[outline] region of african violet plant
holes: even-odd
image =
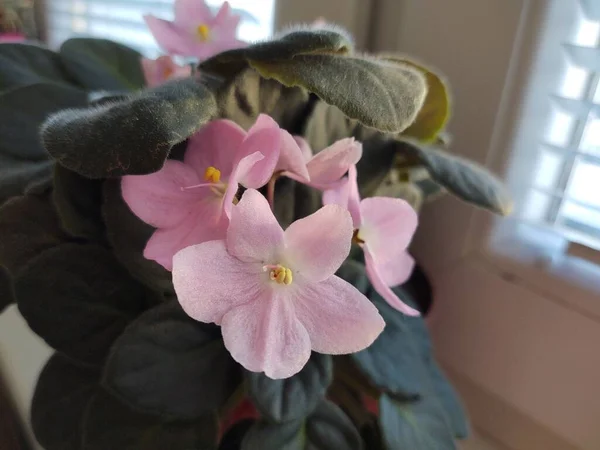
[[[448,154],[442,134],[449,114],[448,89],[438,74],[404,57],[356,55],[347,33],[322,25],[289,30],[270,41],[244,46],[232,38],[237,22],[226,4],[215,17],[198,1],[178,0],[175,23],[146,18],[159,43],[169,54],[151,62],[129,48],[106,40],[75,39],[65,42],[57,53],[33,44],[0,44],[0,202],[0,308],[15,302],[32,330],[56,350],[39,376],[31,411],[33,430],[46,450],[167,449],[231,449],[442,450],[456,448],[455,440],[468,434],[467,420],[458,398],[435,361],[423,318],[424,303],[407,249],[416,227],[418,206],[445,191],[497,213],[507,213],[510,203],[498,181],[481,167]],[[171,55],[202,58],[191,74],[172,60]]]

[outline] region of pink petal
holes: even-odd
[[[234,198],[238,190],[240,181],[245,176],[253,171],[255,166],[261,162],[264,158],[263,154],[258,151],[241,159],[234,168],[232,173],[229,178],[227,187],[223,201],[223,207],[226,215],[230,218]]]
[[[195,211],[179,224],[171,228],[163,228],[156,230],[147,243],[144,252],[144,257],[160,264],[167,270],[171,270],[173,257],[178,251],[189,246],[216,239],[224,239],[226,234],[228,219],[222,212],[221,200],[210,193],[204,200],[196,204]]]
[[[295,278],[298,275],[313,282],[323,281],[334,274],[349,254],[353,232],[352,220],[348,211],[337,205],[326,205],[314,213],[291,224],[284,233],[286,248],[286,261],[294,273]]]
[[[312,159],[313,155],[312,151],[308,143],[305,139],[300,136],[293,136],[296,142],[300,148],[303,155],[304,159],[307,163]]]
[[[189,55],[192,45],[190,34],[172,22],[157,18],[151,15],[145,15],[144,19],[150,31],[161,48],[163,48],[167,53],[187,56],[191,56]]]
[[[201,244],[190,246],[179,251],[173,258],[173,283],[178,300],[185,312],[194,319],[203,322],[221,324],[224,315],[235,307],[256,299],[261,293],[262,282],[260,265],[256,266],[244,263],[228,254],[223,240],[205,242]]]
[[[180,66],[175,63],[170,56],[164,55],[154,60],[146,58],[142,58],[142,66],[146,83],[150,87],[156,86],[161,84],[172,78],[183,78],[191,75],[191,66]]]
[[[155,227],[170,227],[179,223],[193,211],[197,202],[203,195],[200,191],[188,190],[184,191],[180,188],[200,183],[198,177],[193,170],[181,162],[168,159],[162,169],[157,172],[146,175],[131,175],[123,177],[121,187],[124,200],[135,215],[145,222]]]
[[[225,314],[222,321],[222,332],[225,346],[229,351],[234,359],[249,371],[258,372],[263,372],[269,377],[275,379],[287,378],[299,372],[309,359],[311,352],[310,340],[307,331],[295,316],[293,304],[285,294],[286,289],[272,289],[266,288],[260,297],[239,306]]]
[[[309,176],[303,151],[298,144],[298,141],[290,134],[286,130],[281,130],[282,140],[281,152],[279,158],[275,171],[276,172],[285,171],[284,175],[291,177],[301,182],[306,183],[310,181],[310,176]]]
[[[175,23],[183,27],[188,29],[190,33],[194,32],[196,27],[202,24],[208,24],[213,22],[213,15],[210,9],[203,0],[176,0],[174,5],[175,17]]]
[[[284,233],[272,212],[268,203],[264,196],[255,190],[249,189],[243,195],[238,205],[232,208],[230,222],[227,234],[227,248],[229,253],[240,260],[248,262],[259,262],[263,264],[273,264],[276,256],[283,247],[284,239]]]
[[[407,265],[406,250],[417,228],[418,216],[412,207],[405,201],[401,199],[385,197],[373,197],[362,200],[360,204],[361,215],[363,220],[358,237],[365,241],[380,274],[388,286],[393,286],[407,280],[406,272],[412,270],[412,265]]]
[[[185,163],[193,167],[202,179],[207,168],[212,166],[220,170],[222,178],[228,178],[232,171],[236,157],[246,136],[246,132],[240,127],[232,121],[222,119],[211,121],[206,125],[191,137],[190,137],[184,159]]]
[[[360,159],[362,155],[362,145],[352,138],[346,138],[336,142],[330,146],[318,153],[308,162],[307,166],[312,186],[322,189],[335,182],[339,181],[352,165],[356,164]]]
[[[265,185],[270,179],[273,174],[279,158],[282,144],[282,139],[281,130],[276,122],[272,118],[262,113],[258,118],[255,125],[251,127],[246,138],[242,144],[238,157],[240,159],[259,151],[263,156],[262,160],[248,168],[246,172],[240,171],[239,176],[239,181],[245,188],[259,188]]]
[[[214,18],[214,25],[218,26],[222,29],[229,31],[233,31],[234,36],[235,34],[235,30],[237,27],[241,18],[239,15],[233,13],[230,6],[229,2],[225,1],[221,6]]]
[[[363,245],[367,275],[375,290],[385,299],[387,303],[395,309],[409,316],[419,316],[421,312],[407,305],[403,302],[401,300],[384,281],[378,271],[377,265],[373,262],[373,257],[367,245]]]
[[[336,276],[333,276],[319,283],[308,284],[298,291],[294,299],[297,316],[308,332],[313,350],[324,354],[345,354],[357,352],[371,345],[386,325],[377,309],[363,294],[350,284]]]
[[[348,171],[348,176],[345,178],[333,188],[325,190],[323,194],[323,202],[325,205],[330,204],[336,204],[348,209],[352,217],[354,227],[359,228],[362,222],[359,204],[360,200],[357,182],[357,173],[356,168],[353,164]]]

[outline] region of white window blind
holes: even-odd
[[[68,38],[76,36],[89,36],[110,39],[132,47],[149,57],[155,57],[160,54],[160,50],[146,26],[142,16],[146,14],[152,14],[158,17],[169,20],[173,19],[173,0],[46,0],[45,3],[49,44],[55,47]],[[275,0],[229,0],[230,6],[243,17],[238,32],[238,38],[248,42],[252,42],[266,39],[272,34]],[[207,4],[216,11],[222,4],[223,0],[208,0]]]
[[[525,111],[519,125],[522,129],[515,150],[518,155],[514,159],[511,174],[511,186],[517,197],[516,219],[521,237],[526,234],[529,241],[536,241],[538,246],[553,247],[564,254],[572,242],[600,250],[600,0],[549,0],[547,22],[540,27],[537,60],[533,67],[525,101]]]

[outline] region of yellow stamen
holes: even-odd
[[[196,31],[197,35],[200,39],[202,41],[208,41],[210,37],[210,29],[208,25],[204,24],[200,24],[197,28]]]
[[[269,276],[270,280],[277,282],[279,284],[283,284],[287,285],[291,284],[293,280],[293,276],[291,270],[288,268],[278,265],[271,269]]]
[[[220,182],[221,172],[213,166],[209,166],[206,170],[204,176],[205,180],[213,183],[217,183]]]

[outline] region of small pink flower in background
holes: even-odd
[[[275,121],[266,115],[260,115],[255,125],[247,132],[230,120],[216,120],[211,122],[190,138],[183,162],[168,159],[160,171],[147,175],[133,175],[122,177],[122,195],[132,212],[145,222],[157,228],[144,249],[144,256],[159,263],[169,271],[172,267],[172,258],[176,252],[188,246],[211,240],[224,238],[235,196],[240,184],[247,188],[258,188],[266,184],[272,175],[279,156],[281,145],[281,130]]]
[[[345,138],[338,141],[313,156],[312,151],[304,139],[296,136],[293,143],[284,141],[284,147],[290,148],[286,154],[282,152],[277,168],[283,171],[283,175],[321,190],[332,189],[341,183],[344,176],[351,166],[356,164],[362,156],[362,144],[352,138]],[[305,173],[300,171],[298,160],[304,161]]]
[[[180,66],[174,62],[171,56],[163,55],[156,59],[142,58],[141,62],[143,71],[147,86],[152,87],[162,84],[167,81],[174,78],[183,78],[191,76],[192,71],[190,65]]]
[[[195,57],[203,60],[228,49],[243,47],[247,44],[236,39],[236,31],[240,20],[240,16],[232,14],[229,3],[225,1],[215,16],[203,0],[175,0],[175,18],[173,22],[157,18],[148,14],[144,18],[149,29],[160,46],[168,53],[188,57]]]
[[[178,252],[173,259],[173,282],[179,301],[186,313],[196,320],[221,325],[225,345],[235,360],[250,371],[261,372],[272,378],[287,378],[300,371],[310,357],[311,350],[327,354],[345,354],[359,351],[369,346],[383,330],[385,324],[374,305],[352,285],[334,275],[349,253],[353,231],[352,220],[348,211],[336,205],[328,205],[311,215],[295,222],[283,232],[265,199],[257,190],[247,190],[238,205],[233,207],[226,239],[207,242],[186,248]]]
[[[335,189],[324,192],[323,199],[324,204],[337,204],[347,207],[353,219],[355,230],[354,240],[363,248],[367,274],[376,291],[394,308],[407,315],[416,316],[421,315],[418,311],[407,305],[392,291],[391,287],[404,283],[409,277],[414,267],[414,261],[407,251],[408,246],[417,228],[418,217],[413,208],[404,200],[386,197],[377,197],[367,198],[361,201],[358,190],[356,166],[352,166],[349,171],[348,176],[341,185]]]

